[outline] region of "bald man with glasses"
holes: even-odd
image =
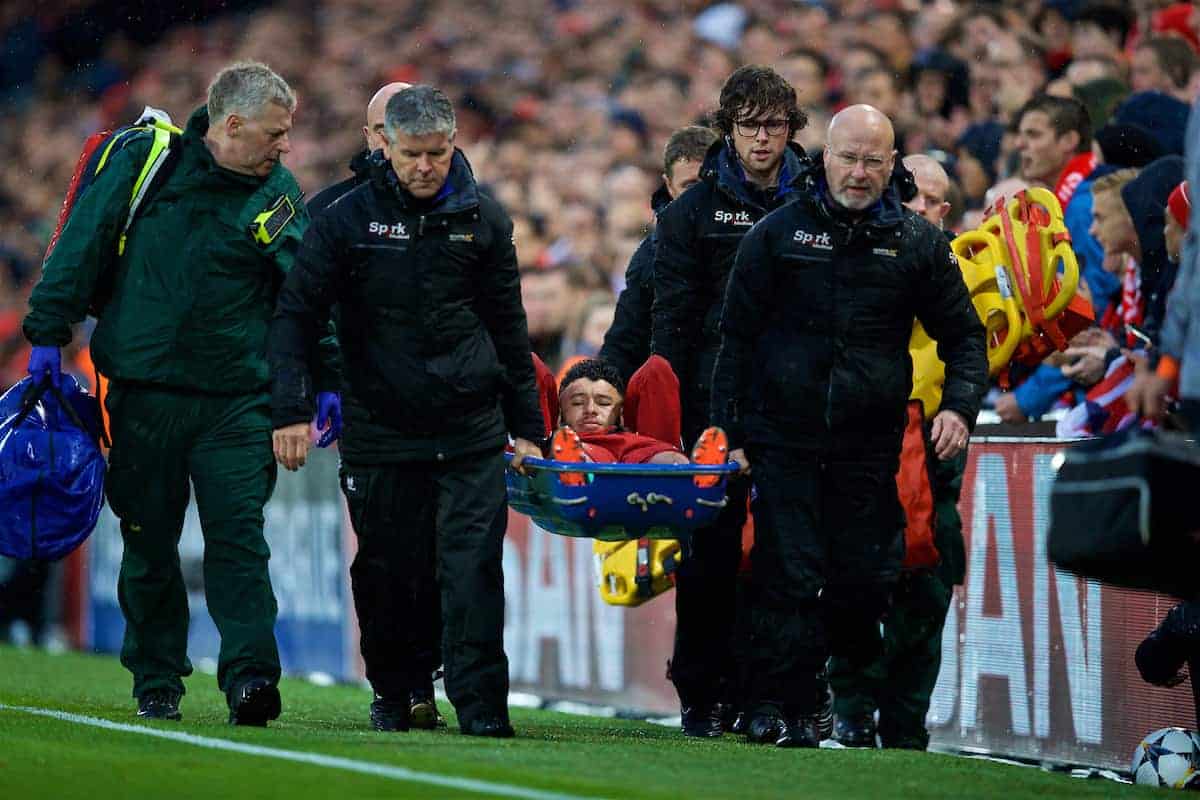
[[[908,344],[915,317],[935,339],[946,370],[944,400],[930,431],[938,458],[951,459],[964,447],[988,379],[984,332],[947,241],[940,229],[902,205],[913,196],[912,176],[895,166],[894,131],[888,118],[872,106],[857,105],[839,112],[830,123],[823,160],[804,175],[794,201],[766,216],[742,239],[729,280],[721,320],[722,341],[713,377],[712,422],[728,431],[732,458],[748,473],[753,467],[755,536],[750,674],[754,676],[748,739],[781,747],[815,747],[825,732],[819,700],[825,690],[822,669],[831,654],[857,666],[879,655],[878,622],[888,608],[904,554],[904,520],[895,481],[912,375]]]

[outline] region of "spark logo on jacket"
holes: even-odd
[[[410,237],[403,223],[399,222],[392,224],[377,222],[371,222],[368,227],[368,232],[378,236],[384,236],[390,239],[397,240],[408,240]]]

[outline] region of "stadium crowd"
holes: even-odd
[[[1039,90],[1082,100],[1091,120],[1078,149],[1086,152],[1096,132],[1109,162],[1139,168],[1159,154],[1181,153],[1186,104],[1192,93],[1197,38],[1188,4],[1065,2],[742,2],[504,3],[503,26],[490,3],[351,2],[226,4],[191,3],[181,25],[119,4],[49,3],[27,16],[8,6],[0,26],[7,58],[1,88],[11,115],[0,133],[7,157],[0,177],[0,386],[20,379],[26,360],[18,323],[82,139],[99,128],[132,120],[147,102],[184,120],[217,65],[242,56],[266,59],[295,85],[300,101],[290,166],[309,195],[343,176],[356,150],[364,98],[388,79],[444,86],[459,110],[459,139],[475,169],[513,217],[534,349],[555,369],[569,356],[596,353],[630,257],[653,218],[648,198],[660,181],[662,146],[671,130],[710,113],[723,80],[741,63],[770,63],[793,85],[811,122],[796,138],[810,151],[820,147],[830,113],[850,103],[870,102],[895,121],[901,153],[933,152],[951,173],[949,230],[969,228],[977,221],[989,189],[1009,179],[1056,182],[1059,163],[1037,164],[1036,146],[1018,134],[1016,112]],[[1038,417],[1070,387],[1059,378],[1036,398],[1000,399],[1002,417]],[[1104,301],[1115,297],[1116,278],[1103,279]],[[151,46],[140,46],[145,30],[162,31]]]

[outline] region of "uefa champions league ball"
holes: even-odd
[[[1164,787],[1200,790],[1200,734],[1178,727],[1170,727],[1157,730],[1147,735],[1138,745],[1133,756],[1131,771],[1136,784]]]

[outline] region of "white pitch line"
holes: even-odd
[[[424,783],[457,790],[533,800],[598,800],[595,798],[544,791],[509,784],[443,775],[400,767],[321,754],[248,744],[176,731],[163,730],[49,709],[0,704],[0,711],[15,711],[104,729],[150,736],[205,748],[228,751],[342,770],[407,782]]]

